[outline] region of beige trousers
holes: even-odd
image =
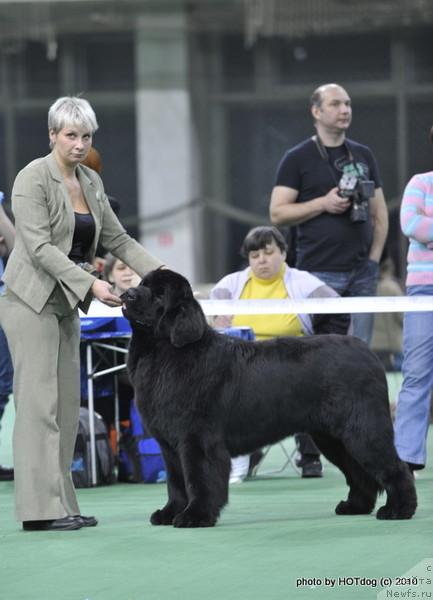
[[[13,436],[13,447],[15,478],[16,517],[19,521],[55,519],[80,513],[71,476],[71,466],[78,425],[80,400],[80,360],[79,356],[80,326],[78,311],[70,309],[61,290],[56,288],[42,312],[38,314],[11,292],[0,298],[0,320],[7,337],[14,368],[14,383],[13,390],[16,414]]]

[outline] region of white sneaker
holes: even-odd
[[[248,473],[249,461],[249,455],[241,455],[231,459],[231,468],[229,480],[229,484],[235,484],[242,483],[246,477]]]
[[[244,479],[244,478],[237,476],[231,476],[229,480],[229,484],[239,484],[243,483]]]

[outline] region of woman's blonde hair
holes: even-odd
[[[66,126],[77,126],[86,129],[93,134],[97,131],[98,125],[95,113],[89,102],[83,98],[66,96],[57,99],[51,106],[48,113],[48,129],[57,133]]]

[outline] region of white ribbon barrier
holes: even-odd
[[[433,311],[433,296],[408,297],[404,296],[396,297],[378,297],[362,297],[312,298],[295,300],[291,299],[277,300],[202,300],[200,303],[206,315],[264,314],[280,314],[284,313],[307,314],[319,314],[358,313],[420,312]]]
[[[199,301],[206,316],[219,315],[256,314],[281,314],[285,313],[306,314],[371,313],[408,312],[420,312],[433,311],[433,296],[394,296],[390,297],[374,296],[376,297],[324,298],[312,298],[300,300],[287,299],[278,300],[199,300]],[[92,303],[87,314],[79,313],[82,318],[103,317],[111,317],[122,316],[121,306],[113,308],[96,301]]]

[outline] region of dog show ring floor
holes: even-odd
[[[216,527],[207,529],[176,529],[172,527],[154,527],[148,522],[151,512],[166,502],[166,484],[122,484],[77,490],[83,514],[98,516],[98,527],[65,532],[23,532],[13,516],[13,482],[0,482],[0,598],[4,600],[255,600],[324,599],[431,598],[433,573],[433,436],[430,430],[428,467],[417,475],[418,510],[413,519],[406,521],[377,521],[374,516],[336,516],[334,506],[348,494],[342,474],[327,462],[321,479],[301,479],[289,466],[284,472],[270,476],[260,476],[230,487],[230,499]],[[0,464],[11,464],[10,438],[14,411],[8,406],[1,432]],[[263,471],[278,468],[283,460],[279,446],[273,446],[262,467]],[[285,441],[288,448],[293,448],[293,440]],[[380,496],[376,509],[385,502]]]

